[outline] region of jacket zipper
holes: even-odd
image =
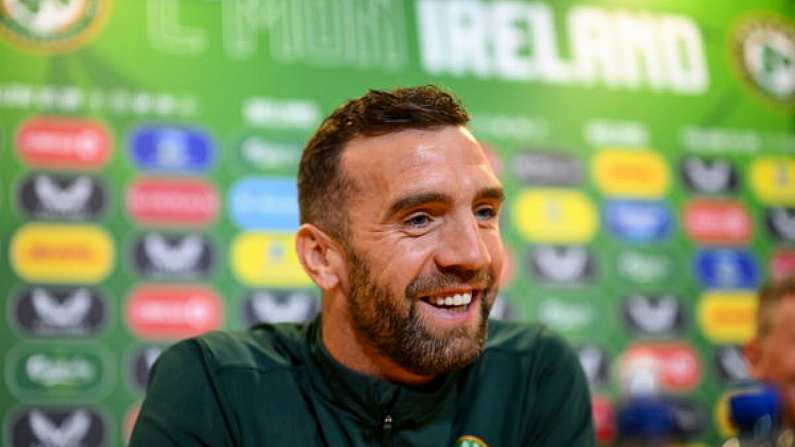
[[[386,413],[383,418],[382,435],[382,447],[392,447],[392,438],[391,440],[392,433],[392,429],[393,421],[392,416],[388,413]]]

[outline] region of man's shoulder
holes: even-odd
[[[210,369],[243,368],[265,370],[296,366],[302,363],[306,349],[306,325],[296,324],[261,324],[248,330],[236,331],[215,331],[183,341],[174,346],[170,350],[180,350],[191,349],[200,353]]]
[[[561,336],[544,325],[539,323],[523,322],[513,322],[490,320],[489,325],[488,337],[484,349],[484,355],[496,355],[513,357],[518,361],[522,359],[532,359],[533,363],[543,360],[547,362],[569,362],[577,357],[573,350],[567,341]]]
[[[538,323],[489,321],[489,337],[483,354],[474,366],[474,373],[470,373],[469,378],[476,377],[472,381],[473,393],[488,394],[492,401],[501,402],[521,419],[516,425],[527,429],[521,445],[594,446],[590,398],[587,381],[581,367],[576,352],[560,335]]]

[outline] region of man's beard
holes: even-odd
[[[349,308],[354,329],[381,354],[389,358],[405,369],[419,375],[437,375],[461,369],[479,356],[485,340],[490,309],[497,291],[493,275],[485,270],[474,272],[451,272],[416,278],[407,286],[404,295],[409,307],[407,316],[399,301],[405,298],[393,296],[385,286],[376,283],[371,274],[368,264],[354,253],[349,252],[350,283]],[[474,331],[467,325],[462,325],[439,335],[429,330],[418,313],[418,304],[420,293],[431,293],[449,286],[460,286],[464,284],[486,286],[479,299],[480,320]]]

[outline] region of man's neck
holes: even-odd
[[[345,367],[362,374],[373,376],[392,382],[413,386],[421,386],[432,381],[435,376],[425,376],[414,373],[405,369],[391,359],[383,355],[363,336],[354,329],[347,309],[337,308],[324,302],[323,315],[321,329],[322,341],[326,349],[335,360]]]

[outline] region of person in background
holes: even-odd
[[[781,280],[769,282],[759,291],[756,315],[756,331],[754,337],[745,345],[745,353],[749,363],[751,376],[755,379],[775,385],[782,397],[785,416],[785,424],[795,428],[795,277],[788,277]]]
[[[465,126],[470,117],[457,99],[435,86],[424,86],[386,91],[373,91],[343,104],[324,120],[304,149],[299,167],[298,182],[301,224],[296,234],[296,252],[306,272],[323,293],[321,315],[308,325],[262,324],[242,333],[215,332],[178,343],[167,350],[154,366],[146,397],[131,438],[132,447],[209,445],[318,446],[516,446],[583,447],[595,445],[589,391],[576,354],[562,339],[536,324],[487,321],[503,272],[504,254],[499,224],[504,192],[480,145]]]

